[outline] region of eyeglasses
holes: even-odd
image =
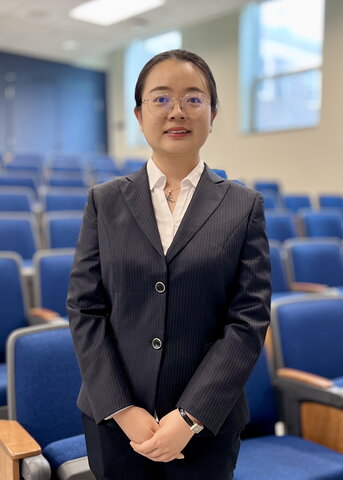
[[[201,115],[205,111],[206,107],[210,102],[205,94],[198,92],[192,92],[188,93],[183,97],[177,98],[173,98],[166,93],[151,92],[147,99],[143,99],[142,102],[147,102],[149,110],[152,114],[158,117],[165,117],[173,110],[175,100],[180,101],[180,106],[183,113],[190,118],[195,118]]]

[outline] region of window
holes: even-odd
[[[240,67],[241,93],[241,129],[245,132],[261,132],[312,127],[319,124],[321,107],[322,57],[325,0],[271,0],[259,2],[252,2],[244,10],[241,17],[240,33],[241,31],[240,46],[241,63]]]
[[[139,74],[144,65],[155,55],[164,51],[181,48],[182,40],[180,31],[172,31],[167,33],[149,38],[144,40],[137,40],[131,43],[125,54],[124,66],[125,104],[126,128],[126,142],[129,146],[134,147],[141,146],[146,144],[145,140],[139,128],[138,122],[134,116],[133,111],[135,106],[134,95],[135,85]]]

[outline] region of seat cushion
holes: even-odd
[[[85,439],[84,435],[79,435],[77,436],[71,437],[50,443],[44,448],[42,452],[44,456],[48,461],[52,469],[52,470],[56,470],[63,464],[68,461],[87,456],[86,448]]]
[[[343,455],[320,445],[302,439],[298,437],[288,436],[281,437],[271,436],[262,437],[244,440],[242,443],[235,473],[234,480],[330,480],[343,480]]]
[[[7,377],[6,364],[2,363],[0,365],[0,406],[8,405],[7,404],[7,397],[6,393],[7,389]]]

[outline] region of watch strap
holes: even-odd
[[[192,421],[183,408],[179,407],[178,408],[179,412],[182,417],[186,422],[191,430],[195,433],[200,433],[200,431],[202,431],[204,427]]]
[[[179,407],[178,409],[180,414],[184,420],[185,420],[189,427],[191,427],[195,424],[194,423],[187,414],[184,409]]]

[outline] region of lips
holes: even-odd
[[[168,130],[164,133],[179,134],[186,133],[190,133],[190,131],[185,129],[179,130],[171,129],[169,130]]]
[[[167,134],[170,138],[183,138],[189,134],[191,133],[190,130],[183,128],[174,128],[176,127],[168,129],[163,133]]]

